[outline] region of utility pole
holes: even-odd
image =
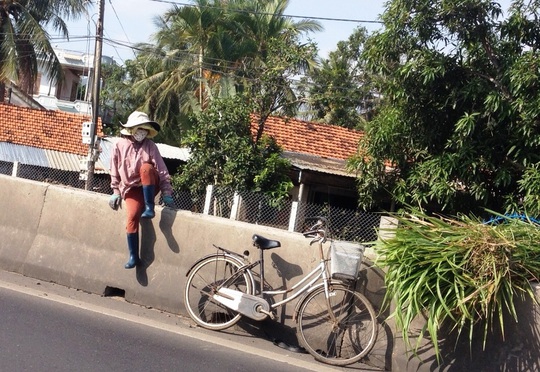
[[[99,0],[98,5],[99,16],[96,28],[96,36],[93,69],[94,67],[92,94],[92,120],[90,128],[90,141],[87,161],[86,190],[91,190],[94,176],[95,164],[99,156],[100,140],[97,136],[97,126],[99,115],[100,84],[101,80],[101,67],[102,51],[103,33],[104,11],[104,0]]]

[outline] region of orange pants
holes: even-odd
[[[140,217],[145,207],[144,195],[141,186],[132,188],[126,193],[125,200],[125,204],[127,215],[126,233],[137,233],[139,230]],[[147,186],[154,185],[155,189],[154,196],[159,192],[159,175],[152,163],[144,163],[139,170],[141,178],[141,182],[142,186]]]

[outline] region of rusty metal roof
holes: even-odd
[[[342,159],[329,158],[294,152],[289,152],[285,151],[282,156],[289,160],[294,167],[304,170],[309,170],[318,172],[346,177],[354,178],[357,176],[347,169],[347,161]]]

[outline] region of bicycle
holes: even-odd
[[[344,280],[337,280],[331,276],[329,265],[330,258],[325,257],[323,245],[327,240],[327,220],[317,216],[317,221],[304,236],[311,238],[310,246],[314,243],[318,243],[320,263],[290,288],[275,290],[264,289],[264,251],[281,247],[280,241],[267,239],[257,234],[253,235],[253,245],[259,249],[260,257],[256,262],[249,262],[247,254],[240,254],[215,245],[217,252],[201,258],[188,270],[184,297],[185,305],[189,315],[195,323],[204,328],[212,330],[223,330],[236,324],[243,315],[260,322],[267,318],[275,319],[274,310],[302,295],[296,306],[293,317],[296,321],[296,331],[299,342],[317,361],[338,366],[348,365],[359,361],[369,353],[376,341],[378,329],[376,315],[372,305],[364,295],[353,290],[351,285]],[[276,295],[292,294],[281,301],[271,302],[266,298],[273,300]]]

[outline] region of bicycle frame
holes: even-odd
[[[260,248],[260,259],[254,262],[245,264],[233,275],[223,282],[221,286],[224,286],[237,278],[245,272],[250,273],[250,277],[253,278],[253,273],[252,269],[259,266],[259,276],[260,284],[259,297],[264,298],[267,296],[272,297],[293,292],[291,296],[270,305],[273,310],[294,300],[300,296],[309,293],[309,291],[320,279],[324,286],[327,299],[329,295],[329,284],[330,278],[328,274],[327,265],[328,259],[324,257],[322,243],[319,242],[319,249],[320,261],[318,265],[314,268],[299,281],[290,288],[286,288],[281,290],[264,290],[265,277],[264,272],[264,251]],[[215,246],[220,250],[226,253],[246,260],[246,256],[221,247]]]
[[[190,316],[198,325],[211,330],[224,330],[234,325],[244,316],[257,321],[262,321],[268,318],[274,320],[278,317],[277,308],[295,300],[291,318],[296,324],[296,331],[299,344],[317,360],[332,365],[343,366],[358,362],[371,351],[377,336],[377,319],[375,311],[369,300],[356,289],[356,281],[343,281],[332,277],[330,264],[332,257],[323,246],[327,239],[328,221],[323,217],[311,217],[318,221],[308,230],[302,234],[307,238],[311,238],[310,246],[317,242],[319,260],[307,274],[296,275],[292,281],[289,276],[276,288],[265,280],[265,251],[280,247],[282,243],[257,234],[253,235],[253,244],[259,251],[260,257],[250,257],[250,250],[239,253],[214,245],[216,252],[199,259],[188,271],[184,294],[186,308]],[[273,263],[279,274],[279,268]]]
[[[293,294],[289,297],[286,298],[271,305],[271,308],[274,309],[296,299],[299,296],[308,292],[311,287],[321,278],[325,285],[326,292],[328,288],[328,276],[326,270],[326,262],[322,261],[309,273],[291,287],[282,290],[270,291],[262,291],[263,296],[267,295],[271,297],[292,292]],[[301,286],[301,288],[297,290]]]

